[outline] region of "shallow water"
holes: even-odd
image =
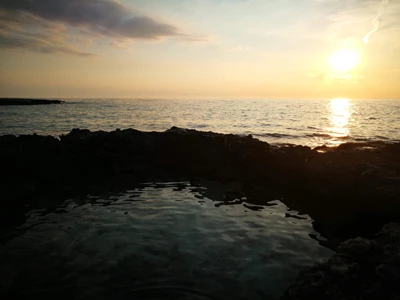
[[[336,145],[346,142],[380,140],[386,141],[400,140],[400,100],[361,100],[339,99],[301,100],[184,100],[102,99],[66,99],[68,103],[60,105],[19,106],[0,107],[0,135],[9,134],[37,134],[58,136],[69,132],[74,128],[111,131],[117,129],[133,128],[146,131],[163,131],[175,126],[200,130],[247,135],[251,134],[255,137],[271,143],[291,143],[311,146],[328,145]]]
[[[310,217],[292,211],[288,212],[288,208],[278,200],[270,202],[266,206],[258,207],[243,203],[244,198],[228,203],[222,200],[232,187],[206,183],[194,185],[188,182],[147,184],[120,194],[64,201],[56,210],[36,209],[27,214],[27,222],[12,233],[15,237],[0,246],[0,283],[7,289],[18,293],[25,299],[36,297],[40,299],[253,299],[277,299],[295,279],[299,270],[330,257],[332,253],[309,236],[318,235],[312,228]]]

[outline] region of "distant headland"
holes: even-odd
[[[0,98],[0,106],[22,105],[41,105],[60,104],[65,103],[65,101],[59,100],[36,99],[18,98]]]

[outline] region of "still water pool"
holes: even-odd
[[[319,234],[312,229],[311,220],[307,215],[300,215],[295,211],[288,212],[288,208],[278,200],[270,202],[266,206],[256,207],[239,200],[228,203],[224,202],[224,196],[232,187],[208,182],[197,184],[186,182],[144,184],[132,190],[100,197],[88,196],[84,199],[70,199],[54,210],[36,209],[27,213],[27,221],[14,232],[15,237],[0,245],[0,277],[3,288],[26,299],[231,299],[278,299],[289,285],[294,282],[299,270],[331,257],[332,251],[321,246],[311,236]]]

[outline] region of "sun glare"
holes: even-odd
[[[336,52],[331,56],[330,61],[330,67],[336,71],[349,71],[355,67],[358,63],[359,59],[358,55],[355,51],[347,50],[341,50],[337,52]]]
[[[334,138],[330,141],[332,145],[333,144],[339,144],[344,141],[339,139],[350,135],[349,123],[351,116],[352,112],[351,107],[352,105],[350,100],[346,98],[335,98],[337,99],[332,99],[328,105],[328,108],[330,112],[330,118],[331,127],[327,128],[329,134]]]

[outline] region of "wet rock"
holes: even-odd
[[[0,163],[2,175],[0,186],[2,193],[0,216],[0,236],[10,228],[24,221],[24,212],[33,207],[39,207],[44,200],[48,202],[74,195],[101,194],[107,191],[122,191],[142,181],[204,179],[228,182],[240,182],[244,188],[240,195],[235,195],[228,201],[241,203],[246,201],[248,209],[256,209],[272,200],[281,199],[287,206],[311,217],[314,221],[314,228],[327,238],[325,245],[337,249],[337,254],[326,263],[301,272],[298,281],[286,294],[286,299],[360,299],[394,299],[398,296],[400,239],[399,225],[393,224],[386,225],[379,234],[372,236],[387,223],[400,221],[400,143],[348,143],[335,148],[323,147],[312,149],[308,147],[289,145],[276,146],[260,141],[254,137],[198,131],[173,127],[165,132],[142,132],[132,129],[109,132],[75,129],[59,139],[36,135],[0,136]],[[344,242],[340,242],[356,236],[363,236]]]
[[[18,211],[27,204],[34,202],[43,195],[64,197],[74,192],[82,194],[104,190],[121,190],[129,187],[136,182],[165,179],[185,179],[202,178],[227,182],[240,181],[246,188],[247,202],[258,205],[265,204],[272,200],[281,199],[290,207],[307,214],[315,221],[314,225],[329,241],[342,240],[359,235],[370,236],[378,231],[386,223],[400,220],[400,145],[379,142],[345,144],[335,148],[323,147],[323,152],[303,146],[289,145],[276,146],[260,141],[254,137],[198,131],[173,127],[165,132],[143,132],[131,129],[108,132],[101,131],[93,132],[83,129],[74,129],[59,139],[35,135],[21,136],[0,136],[0,160],[3,176],[0,187],[6,193],[3,202],[9,210]]]
[[[286,300],[293,300],[310,299],[310,294],[319,299],[333,299],[337,300],[344,299],[397,299],[400,295],[400,258],[399,249],[400,251],[400,224],[392,224],[384,225],[380,233],[376,235],[373,239],[366,239],[360,238],[352,239],[343,243],[338,247],[337,252],[328,262],[315,266],[305,271],[300,272],[299,276],[295,284],[288,289],[283,299]]]

